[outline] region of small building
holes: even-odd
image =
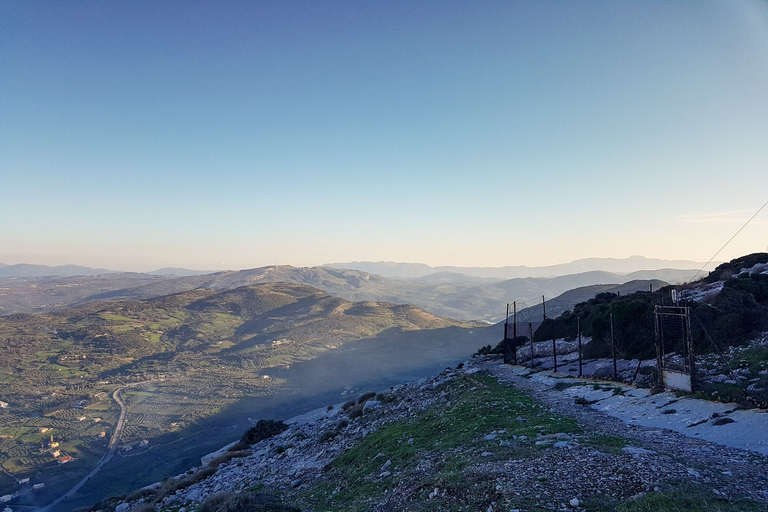
[[[32,488],[34,489],[32,490],[39,490],[44,488],[45,486],[45,484],[43,483],[36,483],[38,484],[34,484]]]
[[[40,433],[45,433],[51,430],[51,428],[47,427],[42,427],[39,429]]]
[[[0,408],[8,408],[9,406],[8,402],[0,401]]]
[[[106,432],[104,431],[102,431],[100,432],[98,437],[100,438],[104,438],[106,436]]]
[[[78,416],[78,421],[82,421],[81,422],[86,420],[86,416],[80,416],[79,418]]]
[[[6,495],[0,496],[0,503],[5,503],[11,500],[14,496],[12,494],[8,494]]]
[[[52,454],[54,458],[58,458],[61,454],[60,450],[57,449],[52,451]]]
[[[59,461],[60,464],[64,464],[72,461],[75,460],[74,457],[70,456],[63,456]]]
[[[31,478],[27,477],[19,480],[18,481],[19,484],[24,484],[29,483],[30,479]]]

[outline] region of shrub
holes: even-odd
[[[346,402],[345,402],[342,407],[342,410],[347,411],[357,403],[353,400],[351,400]]]
[[[358,397],[357,402],[359,404],[363,404],[376,396],[375,392],[370,391],[363,394]]]
[[[333,429],[329,429],[321,433],[321,434],[318,439],[318,442],[322,443],[328,441],[332,439],[337,435],[338,431]]]
[[[298,508],[282,504],[278,502],[275,496],[261,493],[240,493],[230,492],[216,494],[204,500],[198,509],[198,512],[301,512]]]
[[[230,449],[230,450],[225,453],[215,457],[207,465],[212,468],[217,468],[219,464],[227,462],[234,458],[244,457],[249,455],[253,452],[246,450],[234,451]]]
[[[131,501],[136,501],[140,499],[155,495],[156,493],[156,489],[139,489],[132,492],[126,497],[126,501],[133,502]]]
[[[179,478],[170,478],[162,482],[161,486],[156,492],[156,501],[160,501],[166,497],[172,495],[178,490],[186,488],[207,478],[215,473],[215,468],[208,467],[199,470],[192,475]]]
[[[277,420],[259,420],[255,426],[246,431],[240,441],[242,443],[246,444],[249,446],[279,434],[286,430],[289,427],[283,421]],[[231,450],[232,450],[239,445],[234,445]]]
[[[354,419],[358,417],[362,416],[364,404],[356,404],[347,411],[350,419]]]
[[[152,503],[143,502],[129,509],[129,512],[157,512],[157,507]]]

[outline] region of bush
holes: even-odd
[[[164,481],[156,493],[156,501],[160,501],[166,497],[172,495],[178,490],[183,489],[201,481],[214,474],[216,470],[210,467],[207,467],[199,470],[192,475],[179,478],[170,478]]]
[[[217,468],[219,464],[227,462],[234,458],[244,457],[249,455],[253,452],[246,450],[234,451],[230,449],[230,450],[225,453],[215,457],[207,465],[212,468]]]
[[[156,493],[156,489],[139,489],[132,492],[126,497],[126,501],[130,502],[140,500],[138,499],[146,498],[150,496],[154,496]]]
[[[261,493],[241,493],[229,492],[216,494],[204,500],[198,509],[198,512],[301,512],[298,508],[282,504],[278,502],[275,496]]]
[[[230,450],[234,451],[242,449],[240,443],[242,443],[249,446],[279,434],[286,430],[288,427],[282,420],[259,420],[256,425],[245,432],[239,443],[231,448]]]
[[[356,404],[356,401],[352,400],[345,402],[342,407],[342,410],[347,411]]]
[[[321,433],[321,434],[318,439],[318,442],[322,443],[333,439],[338,434],[338,430],[330,429]]]
[[[376,396],[375,392],[370,391],[363,394],[358,397],[357,402],[359,404],[364,404],[365,402],[370,400]]]
[[[129,509],[129,512],[157,512],[157,507],[152,503],[143,502]]]
[[[363,415],[363,410],[364,404],[356,404],[347,411],[350,419],[354,419]]]

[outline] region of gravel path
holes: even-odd
[[[685,436],[671,430],[649,428],[627,424],[591,407],[576,404],[572,396],[545,384],[519,375],[511,366],[502,364],[499,359],[488,358],[477,365],[505,382],[509,382],[520,388],[533,391],[538,399],[559,413],[573,417],[591,434],[622,437],[633,441],[635,445],[653,453],[640,452],[633,455],[634,462],[646,460],[647,464],[633,464],[626,469],[632,473],[649,469],[653,472],[640,480],[659,481],[681,478],[704,484],[718,494],[729,497],[747,497],[768,503],[768,457]],[[590,471],[595,454],[584,458],[581,467],[575,468],[571,475],[577,476]],[[601,464],[591,469],[599,471]],[[559,477],[568,478],[567,472]]]

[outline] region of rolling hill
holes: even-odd
[[[28,475],[46,484],[45,490],[29,498],[29,505],[41,505],[64,492],[93,467],[104,452],[120,411],[110,395],[120,388],[128,410],[120,444],[127,445],[147,439],[150,445],[145,451],[118,453],[105,469],[103,477],[91,479],[81,492],[84,502],[95,502],[106,494],[137,486],[136,474],[150,482],[188,466],[191,452],[196,458],[240,436],[243,418],[296,413],[309,406],[339,402],[346,390],[369,386],[379,389],[438,371],[471,355],[477,348],[498,338],[498,333],[477,323],[463,323],[431,314],[414,306],[373,301],[351,302],[298,283],[266,282],[222,291],[200,288],[150,299],[96,302],[47,314],[17,314],[0,317],[0,399],[9,405],[0,415],[0,457],[4,470],[20,478]],[[0,477],[0,495],[12,491],[15,483]],[[46,448],[51,435],[59,443],[60,456]],[[76,459],[63,467],[55,462],[61,455]],[[192,448],[184,440],[197,435],[197,440]]]
[[[332,295],[353,301],[383,301],[413,304],[435,314],[465,320],[497,321],[503,317],[505,302],[534,300],[542,295],[550,298],[577,287],[598,284],[618,284],[637,279],[654,279],[657,274],[669,282],[683,275],[688,277],[689,271],[674,270],[646,271],[625,275],[596,271],[551,278],[519,278],[507,280],[474,277],[453,273],[439,273],[412,279],[392,279],[360,271],[323,267],[301,268],[289,266],[270,266],[253,269],[189,276],[155,275],[136,273],[120,273],[62,278],[14,278],[0,279],[0,315],[22,312],[49,312],[68,306],[106,300],[143,300],[202,287],[217,290],[227,290],[250,284],[269,282],[291,282],[312,286]]]

